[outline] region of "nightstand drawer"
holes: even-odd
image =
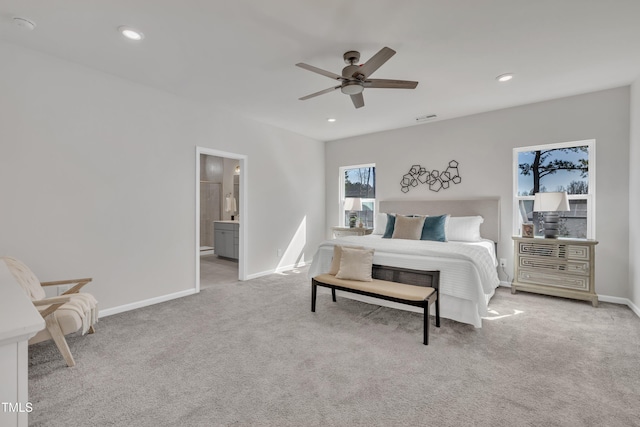
[[[565,273],[587,275],[590,273],[589,262],[572,261],[564,262],[552,259],[533,257],[522,257],[518,259],[520,268],[526,268],[550,272],[561,272]]]
[[[582,260],[589,260],[590,255],[589,254],[589,246],[581,246],[567,245],[567,255],[569,259]]]
[[[552,272],[547,272],[524,270],[518,270],[518,281],[522,283],[527,283],[545,285],[556,287],[588,291],[589,289],[589,277],[575,276],[564,274],[555,274]]]
[[[338,238],[340,237],[357,235],[359,234],[349,231],[334,230],[333,233],[334,237]]]
[[[560,245],[554,242],[552,243],[531,242],[519,242],[517,248],[518,254],[522,256],[534,256],[552,259],[566,259],[566,245]]]

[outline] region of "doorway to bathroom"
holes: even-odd
[[[222,285],[246,279],[245,263],[246,235],[246,179],[247,157],[241,154],[225,152],[197,146],[196,154],[196,292],[212,286]]]

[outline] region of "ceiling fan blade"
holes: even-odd
[[[353,77],[363,80],[370,76],[374,72],[394,55],[395,55],[396,51],[387,47],[384,47],[372,57],[364,64],[353,74]]]
[[[323,94],[328,93],[340,88],[341,87],[340,85],[338,86],[329,88],[303,97],[299,98],[299,100],[306,100]]]
[[[316,67],[303,63],[297,63],[295,65],[301,68],[320,74],[333,79],[340,80],[346,80],[344,77],[336,74]]]
[[[412,89],[417,88],[418,82],[414,81],[394,80],[384,79],[370,79],[363,82],[364,87],[369,88],[383,88],[406,89]]]
[[[350,96],[355,108],[360,108],[364,106],[364,100],[363,95],[362,93],[358,93],[360,94],[350,95]]]

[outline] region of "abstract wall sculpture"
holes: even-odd
[[[414,165],[410,168],[409,172],[403,175],[401,182],[401,190],[403,193],[407,193],[411,187],[415,187],[421,184],[428,184],[430,190],[436,192],[450,187],[450,183],[459,184],[461,180],[458,167],[459,163],[453,159],[449,163],[447,168],[442,172],[435,170],[430,171],[420,165]]]

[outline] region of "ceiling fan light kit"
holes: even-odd
[[[363,92],[364,88],[363,83],[359,81],[350,80],[345,82],[344,82],[341,88],[342,93],[349,95],[355,95]]]
[[[349,51],[343,54],[343,58],[347,66],[343,68],[341,76],[337,74],[303,63],[298,63],[296,66],[336,80],[341,81],[340,85],[333,87],[299,98],[301,100],[305,100],[340,89],[342,93],[350,96],[356,109],[364,106],[364,99],[362,93],[365,88],[382,88],[405,89],[413,89],[418,86],[418,82],[412,81],[380,79],[369,79],[370,75],[391,58],[396,52],[388,47],[384,47],[365,63],[361,65],[356,65],[360,58],[360,53],[356,51]]]

